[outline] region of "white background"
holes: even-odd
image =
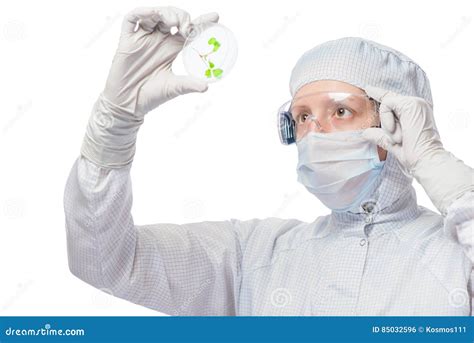
[[[0,8],[0,96],[2,105],[0,124],[0,315],[157,315],[154,311],[111,297],[75,278],[68,270],[63,207],[63,191],[68,174],[78,154],[85,128],[93,103],[103,88],[118,40],[122,16],[136,6],[175,6],[187,10],[193,17],[213,10],[220,14],[220,22],[233,30],[239,42],[239,55],[235,68],[227,78],[215,84],[204,94],[188,94],[165,104],[148,115],[140,131],[132,175],[134,187],[134,218],[137,225],[166,222],[182,223],[195,221],[276,216],[311,221],[328,211],[296,181],[296,148],[279,145],[274,112],[289,96],[288,81],[295,62],[303,52],[324,41],[345,36],[362,36],[399,50],[421,65],[431,80],[437,122],[445,148],[474,167],[474,129],[472,101],[474,97],[474,40],[473,5],[471,1],[452,1],[441,6],[434,2],[396,1],[259,1],[245,2],[203,1],[21,1],[1,1]],[[416,185],[420,205],[435,209],[421,188]],[[175,65],[176,73],[184,70],[179,55]]]

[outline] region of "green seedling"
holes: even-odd
[[[210,60],[208,59],[209,55],[213,54],[213,53],[217,52],[221,45],[219,41],[214,37],[212,37],[208,40],[208,44],[212,46],[213,47],[211,51],[205,54],[201,54],[195,50],[206,65],[207,69],[206,68],[204,75],[208,78],[214,77],[218,79],[221,78],[224,71],[223,70],[219,68],[215,68],[215,64]]]

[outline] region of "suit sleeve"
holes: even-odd
[[[67,181],[64,196],[64,205],[66,224],[68,260],[70,271],[81,280],[110,294],[170,315],[237,315],[241,275],[242,243],[245,238],[258,224],[258,220],[240,222],[236,220],[222,221],[210,221],[180,225],[164,223],[151,225],[135,225],[132,216],[132,187],[130,175],[131,164],[120,168],[109,168],[98,166],[81,155],[74,164]]]

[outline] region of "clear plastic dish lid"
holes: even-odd
[[[183,48],[183,61],[186,72],[190,75],[210,82],[214,82],[220,80],[228,75],[235,64],[238,52],[237,41],[232,32],[223,25],[211,23],[212,24],[203,24],[193,27],[188,35]]]

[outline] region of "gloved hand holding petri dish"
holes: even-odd
[[[190,75],[212,83],[220,80],[228,75],[236,62],[238,51],[237,41],[233,33],[223,25],[215,23],[204,23],[206,24],[194,25],[190,29],[182,51],[183,62],[186,72]]]

